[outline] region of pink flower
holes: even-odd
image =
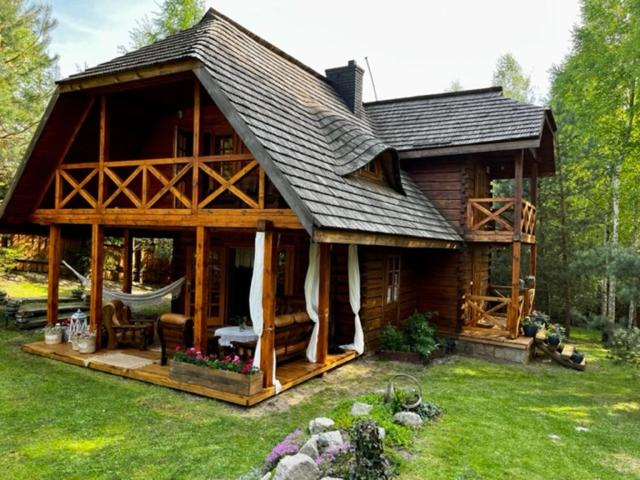
[[[179,352],[181,349],[181,345],[176,345],[175,350],[177,352]]]
[[[240,359],[238,355],[235,355],[233,359],[233,363],[234,365],[238,365],[240,363]]]
[[[231,362],[231,357],[232,356],[228,355],[224,357],[224,361],[228,363]]]

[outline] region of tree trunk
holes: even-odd
[[[567,230],[566,196],[561,157],[559,153],[558,172],[559,186],[560,199],[559,197],[560,217],[560,230],[561,264],[563,273],[562,278],[562,316],[565,329],[568,336],[570,335],[571,323],[571,305],[570,290],[568,270],[569,266],[568,255],[569,244]]]

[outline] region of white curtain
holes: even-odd
[[[258,336],[254,356],[254,367],[260,367],[261,351],[261,338],[263,331],[263,283],[264,261],[264,250],[265,236],[264,232],[256,232],[253,269],[249,298],[249,307],[254,333]],[[281,385],[276,376],[276,357],[274,348],[273,355],[273,374],[272,381],[278,394],[281,389]]]
[[[348,254],[348,267],[349,295],[350,305],[354,314],[354,340],[352,344],[342,345],[341,348],[345,350],[354,350],[359,354],[364,353],[364,336],[361,321],[359,316],[359,312],[361,307],[360,278],[360,274],[358,256],[358,250],[356,245],[349,245]]]
[[[315,363],[317,354],[318,332],[319,327],[318,318],[319,278],[319,256],[320,250],[318,244],[311,242],[309,250],[309,263],[304,285],[307,314],[314,323],[313,329],[307,349],[306,355],[309,362]]]

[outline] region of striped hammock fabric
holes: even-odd
[[[181,278],[168,285],[156,290],[147,293],[139,294],[130,294],[114,290],[103,288],[103,300],[119,300],[129,306],[148,306],[156,303],[166,295],[171,294],[173,300],[180,297],[185,278]],[[89,287],[91,283],[90,278],[84,276],[77,271],[64,260],[61,262],[77,277],[84,287]]]

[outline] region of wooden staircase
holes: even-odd
[[[557,346],[550,345],[546,343],[547,337],[546,331],[542,330],[536,334],[535,341],[535,346],[547,356],[557,363],[565,367],[580,371],[584,371],[586,367],[586,358],[585,356],[579,364],[571,360],[572,355],[577,351],[574,345],[562,343]]]

